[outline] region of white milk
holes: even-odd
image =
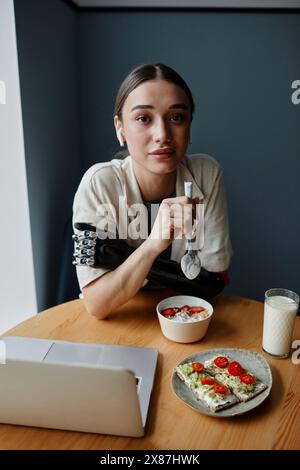
[[[279,356],[287,356],[289,355],[292,338],[293,329],[297,310],[298,307],[296,302],[292,299],[284,296],[271,296],[265,300],[264,313],[263,336],[263,349],[271,354]]]

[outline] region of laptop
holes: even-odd
[[[86,344],[54,340],[9,336],[3,338],[6,351],[6,364],[0,364],[0,422],[5,423],[95,433],[135,437],[143,436],[147,417],[151,393],[153,387],[158,351],[148,348],[98,344]]]

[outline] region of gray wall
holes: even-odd
[[[73,196],[81,175],[79,122],[78,37],[78,14],[72,7],[58,0],[15,0],[16,22],[24,132],[28,188],[35,273],[39,311],[56,303],[63,246],[64,225],[71,214]]]
[[[112,120],[114,98],[118,87],[129,70],[140,63],[163,62],[175,68],[188,82],[193,92],[197,108],[193,128],[193,141],[189,153],[202,152],[211,154],[220,162],[224,169],[230,212],[231,231],[234,254],[231,271],[232,283],[227,291],[262,300],[264,291],[271,287],[282,286],[299,291],[298,275],[300,259],[298,238],[300,230],[298,186],[300,166],[300,107],[291,103],[291,82],[299,78],[300,62],[299,46],[300,40],[300,12],[250,11],[116,11],[80,11],[81,82],[82,124],[85,169],[95,162],[109,160],[117,149]]]

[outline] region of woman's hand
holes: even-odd
[[[195,212],[195,206],[199,200],[198,198],[189,198],[185,196],[164,199],[161,204],[151,232],[146,242],[159,254],[169,246],[175,238],[181,238],[191,233],[193,219]]]

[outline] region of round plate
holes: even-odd
[[[242,402],[220,411],[213,412],[200,402],[196,398],[194,394],[187,386],[177,375],[175,371],[172,376],[172,387],[174,392],[178,398],[184,401],[187,405],[204,414],[215,417],[230,417],[242,414],[255,408],[263,402],[267,398],[270,393],[272,385],[272,375],[270,367],[266,360],[262,356],[255,352],[249,350],[233,348],[220,348],[208,350],[194,354],[182,360],[178,365],[181,365],[188,362],[199,362],[203,363],[215,356],[226,355],[242,364],[242,367],[252,373],[265,384],[268,388],[247,402]]]

